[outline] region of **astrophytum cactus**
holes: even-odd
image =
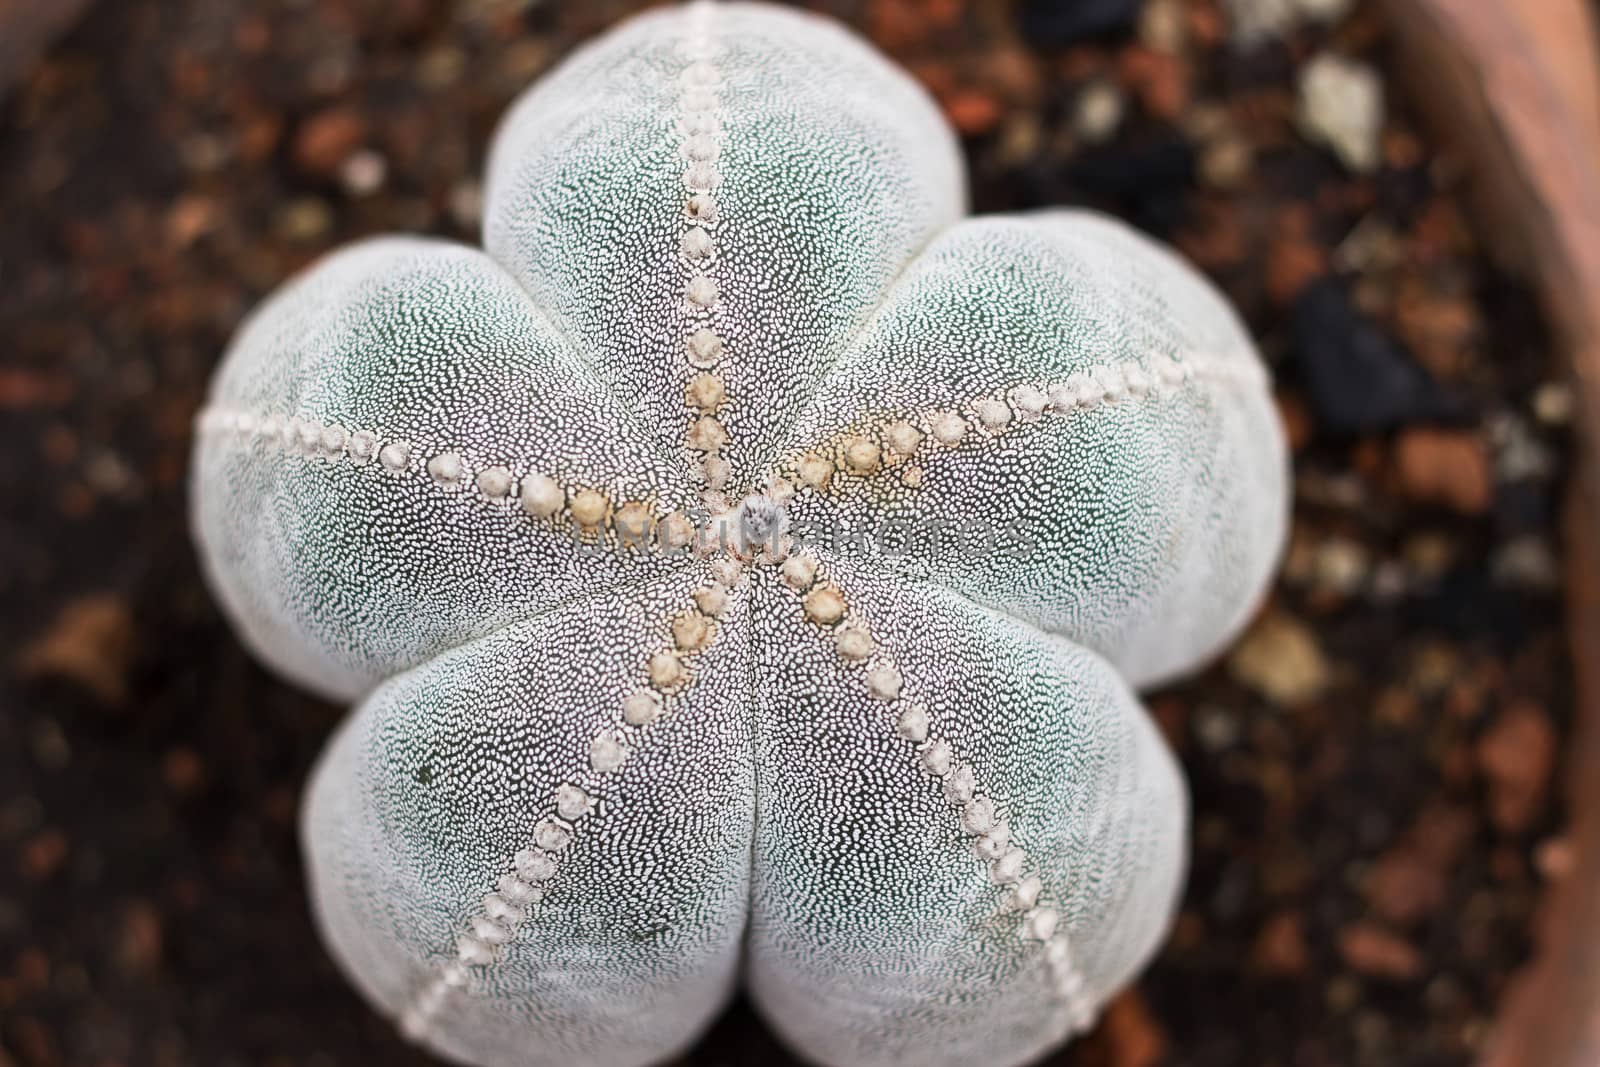
[[[1018,1064],[1082,1029],[1156,948],[1183,872],[1186,802],[1175,764],[1130,688],[1194,668],[1239,628],[1264,586],[1285,530],[1286,456],[1264,373],[1247,335],[1216,293],[1175,258],[1112,220],[1062,211],[968,220],[954,139],[923,92],[853,36],[812,16],[732,3],[644,15],[580,51],[518,102],[496,139],[488,177],[483,251],[430,239],[377,239],[334,254],[274,295],[239,332],[198,423],[194,519],[214,589],[251,646],[290,679],[357,705],[316,768],[303,817],[314,911],[334,958],[376,1006],[425,1047],[467,1064],[625,1067],[665,1058],[695,1039],[742,981],[772,1027],[803,1056],[823,1064]]]

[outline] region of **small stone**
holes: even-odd
[[[1132,33],[1137,23],[1144,0],[1075,0],[1069,4],[1056,0],[1027,0],[1019,8],[1020,27],[1024,39],[1041,46],[1061,46]]]
[[[1519,833],[1528,829],[1542,812],[1548,794],[1557,753],[1557,735],[1549,715],[1541,706],[1528,700],[1516,700],[1498,714],[1478,742],[1476,754],[1478,765],[1487,783],[1490,818],[1496,827],[1507,833]]]
[[[1383,86],[1378,74],[1368,65],[1330,53],[1321,53],[1300,69],[1298,121],[1308,137],[1329,147],[1351,171],[1369,173],[1376,170],[1381,159],[1379,139],[1384,119]]]
[[[1346,925],[1339,933],[1339,951],[1348,966],[1359,973],[1394,980],[1410,980],[1422,975],[1424,960],[1420,952],[1407,941],[1375,924],[1363,920]]]
[[[1256,936],[1252,953],[1252,962],[1255,969],[1267,975],[1292,977],[1304,974],[1311,964],[1310,952],[1307,944],[1302,916],[1297,912],[1288,911],[1279,913],[1269,918]]]
[[[332,177],[366,138],[366,125],[360,113],[353,108],[335,107],[317,113],[302,123],[296,133],[292,152],[295,162],[301,169],[320,177]]]
[[[1208,143],[1201,152],[1198,163],[1198,172],[1202,183],[1212,188],[1227,191],[1238,190],[1246,181],[1252,172],[1254,161],[1254,153],[1249,141],[1240,135],[1229,133]]]
[[[1487,511],[1493,494],[1492,478],[1487,450],[1477,436],[1469,432],[1414,427],[1403,432],[1395,442],[1395,466],[1400,485],[1407,495],[1423,502],[1443,504],[1461,513],[1475,515]]]
[[[1187,41],[1186,14],[1181,0],[1147,0],[1140,14],[1138,22],[1138,36],[1141,42],[1154,50],[1171,53],[1179,53],[1183,51]]]
[[[1299,621],[1283,613],[1273,612],[1260,618],[1237,645],[1229,659],[1230,672],[1240,681],[1261,693],[1274,703],[1287,707],[1302,705],[1319,697],[1330,682],[1329,668],[1313,633]]]
[[[359,150],[348,157],[339,168],[340,183],[351,197],[361,198],[371,196],[381,189],[387,177],[388,171],[387,161],[382,154],[371,150]]]
[[[1373,321],[1354,307],[1345,287],[1333,277],[1322,277],[1299,289],[1292,312],[1292,349],[1320,427],[1338,433],[1368,433],[1410,423],[1448,421],[1461,418],[1467,411],[1460,399],[1441,387]]]
[[[1091,145],[1103,143],[1111,139],[1121,124],[1126,110],[1125,98],[1120,88],[1110,79],[1097,79],[1084,87],[1078,95],[1073,112],[1073,127],[1078,136]]]

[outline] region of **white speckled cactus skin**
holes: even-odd
[[[211,582],[240,630],[265,661],[318,692],[358,702],[314,773],[303,821],[315,910],[333,955],[375,1005],[424,1046],[466,1064],[624,1067],[663,1060],[694,1040],[742,980],[775,1029],[804,1057],[831,1065],[1021,1064],[1085,1027],[1158,945],[1181,883],[1187,811],[1175,765],[1130,689],[1195,668],[1236,632],[1264,588],[1285,532],[1287,456],[1257,355],[1222,299],[1178,260],[1113,221],[1072,211],[968,220],[955,142],[914,83],[833,23],[765,6],[688,7],[637,18],[577,54],[519,101],[495,141],[488,184],[484,251],[410,237],[370,241],[327,257],[268,301],[238,334],[198,423],[194,522]],[[728,524],[765,539],[721,538]]]

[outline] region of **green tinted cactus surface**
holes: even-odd
[[[482,250],[417,238],[375,239],[333,254],[275,294],[243,327],[218,373],[195,448],[195,524],[211,583],[242,634],[265,661],[307,687],[356,705],[315,770],[303,817],[314,910],[333,956],[378,1009],[439,1055],[471,1064],[622,1067],[661,1060],[693,1041],[742,982],[776,1031],[807,1059],[837,1065],[1023,1063],[1082,1029],[1153,952],[1171,915],[1182,871],[1187,807],[1175,765],[1130,689],[1193,669],[1237,631],[1263,589],[1285,533],[1286,457],[1263,370],[1243,329],[1213,290],[1172,256],[1115,222],[1078,211],[967,219],[957,147],[934,107],[910,80],[835,24],[772,7],[696,5],[638,17],[572,57],[517,102],[495,140]]]

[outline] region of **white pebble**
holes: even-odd
[[[1368,173],[1377,170],[1381,158],[1380,139],[1384,118],[1383,88],[1380,78],[1370,66],[1325,51],[1301,68],[1297,119],[1308,138],[1328,146],[1348,169],[1359,173]]]

